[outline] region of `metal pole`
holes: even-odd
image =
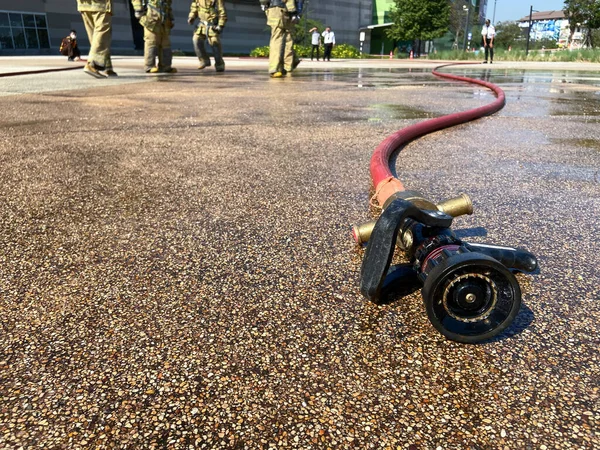
[[[493,12],[492,25],[496,24],[495,23],[495,19],[496,7],[497,0],[495,0],[494,3],[494,8]]]
[[[463,51],[466,51],[467,47],[467,42],[470,19],[471,5],[471,4],[470,0],[467,3],[467,18],[465,26],[465,30],[463,46]]]
[[[310,44],[310,40],[308,38],[308,33],[307,29],[308,25],[308,12],[309,14],[308,7],[309,1],[307,0],[304,3],[303,8],[306,8],[304,15],[305,26],[304,27],[304,40],[303,44],[306,45]]]
[[[526,56],[528,55],[530,39],[530,36],[532,24],[532,16],[533,8],[532,4],[530,8],[529,23],[527,36],[526,49]]]

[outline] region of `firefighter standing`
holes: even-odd
[[[225,64],[223,58],[221,41],[220,36],[227,21],[227,17],[224,4],[224,0],[192,0],[188,21],[192,25],[197,17],[200,23],[194,33],[193,42],[195,52],[200,62],[198,69],[203,69],[211,65],[205,46],[206,39],[212,48],[215,62],[215,68],[217,72],[223,72],[225,69]]]
[[[112,37],[112,0],[77,0],[78,10],[81,14],[90,43],[90,49],[87,62],[84,68],[84,72],[97,78],[103,78],[107,76],[117,76],[112,67],[110,50]]]
[[[152,73],[162,72],[167,73],[177,73],[176,69],[172,67],[172,53],[170,36],[171,30],[174,25],[172,6],[172,0],[131,0],[135,13],[135,17],[139,19],[141,24],[144,28],[144,53],[145,71]],[[158,68],[156,65],[156,59],[158,59]]]
[[[269,56],[269,73],[272,78],[281,78],[296,68],[300,61],[296,55],[293,48],[294,26],[299,20],[296,4],[296,0],[260,0],[261,5],[267,16],[267,23],[271,28],[271,34]]]

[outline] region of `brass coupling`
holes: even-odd
[[[473,205],[470,197],[466,194],[463,193],[458,196],[441,202],[435,205],[425,200],[421,197],[417,197],[405,198],[423,209],[431,209],[429,208],[423,208],[424,204],[432,205],[440,211],[453,217],[458,217],[464,215],[469,215],[473,213]],[[360,225],[354,225],[352,228],[352,234],[355,241],[360,245],[368,242],[376,222],[377,221],[371,221]],[[412,200],[418,198],[418,202]]]
[[[458,217],[464,215],[471,215],[473,212],[473,206],[472,202],[470,198],[467,194],[462,193],[458,196],[441,202],[436,205],[438,210],[447,214],[453,217]]]

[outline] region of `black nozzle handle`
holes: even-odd
[[[406,219],[410,218],[427,226],[433,227],[448,228],[452,223],[452,217],[439,211],[422,210],[410,202],[401,198],[397,198],[388,205],[379,218],[374,227],[365,253],[361,268],[361,283],[360,288],[363,295],[375,303],[381,303],[381,290],[393,257],[397,235],[402,224]]]
[[[538,267],[538,263],[536,257],[531,253],[521,249],[487,244],[470,243],[465,245],[470,251],[482,253],[491,257],[503,264],[506,268],[517,270],[524,272],[534,272]]]

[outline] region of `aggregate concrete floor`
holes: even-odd
[[[475,215],[455,220],[456,233],[466,240],[526,247],[538,256],[541,268],[537,274],[520,275],[524,304],[513,326],[498,339],[477,346],[446,341],[427,321],[419,292],[384,306],[371,305],[358,292],[361,252],[349,237],[349,225],[370,220],[368,164],[373,148],[390,133],[417,121],[491,102],[491,94],[479,88],[432,78],[431,64],[382,61],[304,63],[291,79],[268,80],[264,61],[229,60],[226,74],[197,73],[192,59],[178,59],[179,75],[150,77],[140,73],[141,59],[116,59],[117,80],[96,80],[78,71],[0,78],[0,448],[232,448],[585,449],[600,448],[600,291],[599,287],[600,136],[600,80],[596,66],[508,65],[447,69],[499,83],[507,95],[507,106],[499,114],[422,138],[403,149],[395,162],[398,175],[410,189],[419,190],[438,201],[464,191],[474,199]],[[3,59],[0,72],[12,72],[32,60]]]

